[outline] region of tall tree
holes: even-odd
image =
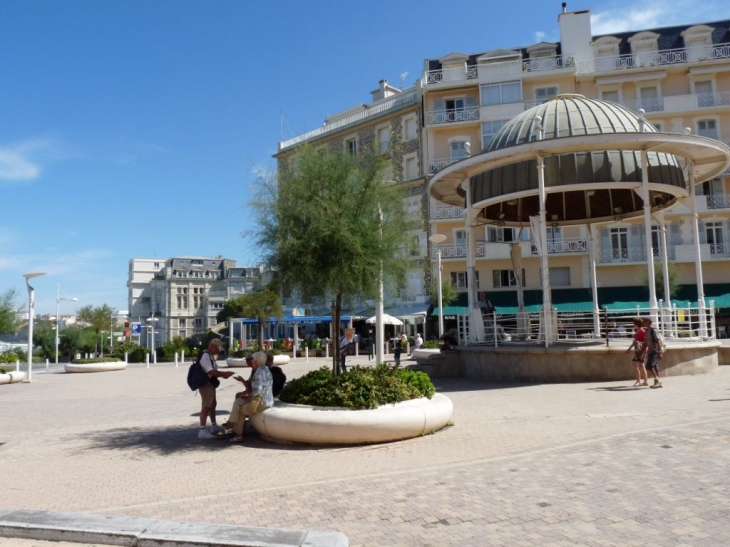
[[[258,229],[256,239],[266,264],[277,273],[281,282],[299,291],[304,298],[319,297],[332,300],[334,334],[339,329],[343,298],[359,296],[369,298],[377,297],[380,274],[402,287],[407,264],[406,255],[414,239],[408,234],[409,220],[403,211],[403,191],[397,184],[383,180],[383,163],[373,154],[364,153],[356,156],[313,149],[306,146],[296,153],[295,158],[281,169],[278,177],[261,180],[260,193],[252,202],[258,215]],[[334,344],[333,371],[338,374],[339,344]]]
[[[258,343],[260,348],[263,348],[263,324],[272,317],[282,318],[283,312],[280,298],[277,292],[269,289],[266,289],[260,292],[245,294],[237,297],[226,302],[223,309],[217,315],[217,322],[227,321],[233,317],[252,318],[257,319],[258,327]]]
[[[89,325],[93,330],[97,339],[99,334],[103,330],[110,330],[113,322],[113,318],[116,314],[116,310],[105,304],[104,305],[95,307],[88,305],[81,308],[77,311],[77,321]],[[96,341],[94,345],[96,346]]]
[[[10,288],[0,295],[0,333],[14,333],[17,327],[16,316],[18,309],[18,305],[16,302],[17,292],[15,288]]]

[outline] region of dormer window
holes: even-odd
[[[593,48],[597,71],[612,70],[619,67],[619,49],[620,39],[612,36],[605,36],[596,40],[591,44]]]
[[[687,55],[687,61],[694,62],[710,58],[712,51],[712,36],[713,28],[705,25],[696,25],[687,29],[681,33],[684,43]]]
[[[632,53],[634,58],[634,66],[641,67],[653,66],[658,63],[657,57],[658,49],[658,42],[659,34],[647,31],[640,32],[628,39],[631,46]]]

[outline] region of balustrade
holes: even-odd
[[[425,78],[425,85],[432,85],[445,84],[474,79],[478,78],[478,70],[476,66],[468,66],[464,67],[450,68],[430,71],[427,72]]]
[[[469,108],[433,111],[429,111],[426,116],[427,124],[431,125],[451,123],[480,120],[479,107],[468,107]]]

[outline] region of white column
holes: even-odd
[[[476,288],[475,261],[476,248],[475,239],[472,231],[474,215],[475,213],[472,208],[472,202],[469,181],[468,179],[463,182],[462,187],[466,194],[465,230],[467,241],[467,261],[468,307],[469,313],[468,334],[467,343],[476,343],[480,341],[479,334],[482,329],[477,325],[483,325],[481,310],[477,307]]]
[[[642,150],[641,155],[642,189],[642,199],[644,203],[644,213],[645,235],[647,254],[648,282],[649,288],[649,298],[650,314],[653,324],[657,325],[657,302],[655,280],[654,257],[653,258],[651,231],[651,210],[648,175],[648,159],[646,150]]]
[[[549,268],[547,242],[546,209],[546,195],[544,175],[544,158],[541,156],[537,156],[537,169],[539,189],[539,206],[540,228],[540,237],[542,241],[540,257],[543,298],[543,330],[545,337],[545,347],[548,347],[553,340],[551,291],[549,279]]]
[[[600,337],[600,312],[598,299],[597,286],[596,258],[597,236],[597,229],[591,224],[587,225],[589,237],[590,269],[593,304],[593,328],[594,338]]]
[[[704,307],[705,309],[703,276],[701,258],[701,251],[699,233],[699,224],[697,210],[696,193],[693,168],[693,164],[689,161],[688,166],[688,181],[690,188],[690,202],[692,222],[693,241],[695,252],[695,259],[696,281],[698,296],[698,306],[700,310],[700,337],[707,337]]]
[[[663,213],[655,215],[660,225],[661,242],[662,252],[663,280],[664,287],[663,312],[662,310],[663,322],[662,327],[665,331],[665,336],[673,337],[674,333],[672,327],[671,312],[672,314],[672,307],[670,291],[669,271],[669,266],[666,227],[666,222]],[[664,319],[666,315],[668,318],[668,333],[664,323]]]

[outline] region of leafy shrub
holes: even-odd
[[[150,352],[146,348],[136,347],[132,351],[128,353],[128,361],[131,363],[139,363],[146,362],[146,355]]]
[[[328,407],[339,407],[356,410],[376,408],[381,405],[390,404],[423,397],[431,398],[436,391],[426,373],[404,369],[393,369],[384,364],[375,367],[353,367],[345,374],[334,376],[328,367],[322,367],[288,383],[279,397],[282,402]]]
[[[421,348],[428,349],[436,349],[440,348],[440,344],[438,340],[427,340],[422,343]]]
[[[76,364],[87,364],[98,363],[113,362],[117,362],[119,359],[112,357],[98,357],[100,358],[81,359],[77,359],[73,362]]]

